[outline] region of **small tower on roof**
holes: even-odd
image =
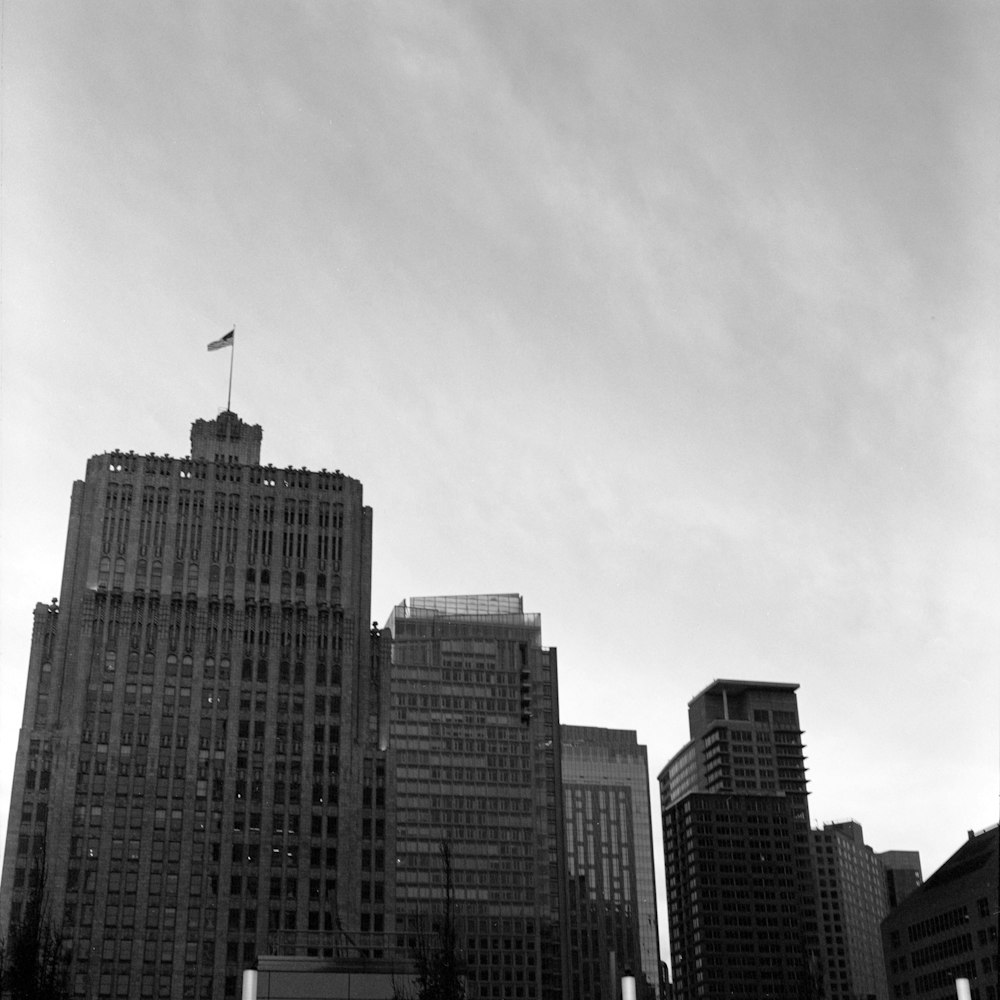
[[[193,459],[233,464],[259,465],[262,436],[262,426],[244,423],[233,410],[224,410],[213,420],[200,419],[193,422],[191,429],[191,455]]]

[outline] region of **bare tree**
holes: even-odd
[[[462,961],[460,957],[458,935],[454,914],[454,889],[450,846],[443,841],[440,848],[445,880],[445,895],[443,912],[432,924],[431,933],[419,936],[413,953],[416,993],[414,997],[404,990],[396,989],[395,1000],[466,1000]]]
[[[46,888],[45,852],[43,848],[36,857],[29,876],[29,891],[19,918],[11,923],[7,937],[0,942],[0,997],[12,1000],[69,1000],[68,980],[69,955],[63,944],[61,935],[54,926],[50,918]]]

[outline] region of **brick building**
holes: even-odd
[[[84,479],[73,485],[64,571],[58,603],[37,605],[0,893],[0,928],[19,915],[44,853],[50,908],[72,951],[70,984],[76,997],[227,998],[237,996],[240,971],[262,953],[293,948],[322,957],[350,948],[378,953],[385,908],[384,873],[373,866],[384,824],[386,768],[380,636],[369,631],[372,511],[363,504],[361,483],[342,474],[260,464],[261,429],[228,412],[192,424],[190,457],[112,452],[90,458]]]

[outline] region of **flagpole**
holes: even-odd
[[[232,383],[233,367],[235,352],[235,335],[232,340],[231,357],[227,401],[227,411],[231,411],[231,397]],[[233,330],[235,334],[235,324]]]

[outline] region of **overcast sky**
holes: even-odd
[[[373,617],[413,594],[520,591],[559,654],[562,721],[638,730],[654,776],[687,739],[686,703],[716,677],[799,682],[815,823],[855,817],[875,850],[919,849],[927,875],[997,814],[1000,643],[998,178],[1000,10],[992,0],[841,2],[726,0],[644,3],[160,3],[6,0],[2,28],[2,488],[0,798],[5,823],[35,602],[58,595],[71,485],[91,454],[116,448],[186,455],[190,423],[225,407],[229,357],[205,344],[237,326],[233,410],[263,428],[265,462],[340,469],[363,482],[375,525]]]

